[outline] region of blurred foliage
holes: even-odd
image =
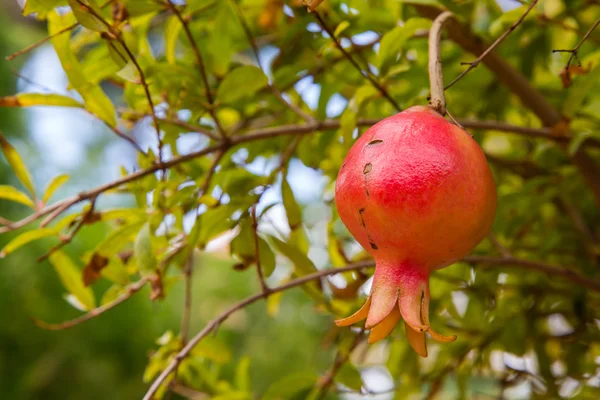
[[[16,222],[34,212],[35,222],[22,227],[0,219],[2,257],[0,308],[6,321],[0,329],[0,398],[140,398],[146,386],[164,370],[187,340],[231,304],[260,291],[257,266],[271,288],[330,266],[341,267],[367,258],[342,225],[332,201],[335,178],[347,151],[368,123],[428,99],[426,31],[432,26],[426,10],[450,9],[476,40],[490,43],[520,18],[528,4],[505,13],[493,0],[332,0],[311,2],[328,29],[298,0],[110,0],[28,0],[23,12],[47,23],[50,42],[69,81],[68,93],[17,93],[9,72],[16,64],[0,63],[0,105],[12,107],[48,106],[81,109],[136,153],[127,165],[102,165],[121,174],[117,183],[95,187],[96,166],[81,166],[87,191],[57,200],[71,183],[66,173],[40,185],[28,172],[35,160],[19,152],[19,113],[0,107],[4,163],[0,165],[0,216]],[[367,275],[359,270],[312,282],[237,311],[186,355],[171,386],[174,396],[221,399],[283,399],[360,398],[360,393],[386,391],[382,398],[476,398],[599,398],[599,319],[600,213],[590,177],[600,179],[599,90],[600,30],[592,31],[569,66],[569,55],[553,49],[573,49],[600,16],[599,2],[586,0],[541,0],[518,28],[496,49],[499,55],[531,84],[530,92],[544,97],[565,118],[545,127],[514,93],[513,76],[497,76],[481,65],[447,91],[448,109],[469,128],[484,120],[490,129],[470,129],[488,156],[498,185],[499,206],[492,236],[474,251],[476,256],[432,275],[432,318],[460,336],[454,344],[432,345],[430,358],[418,359],[399,330],[383,343],[367,347],[359,332],[335,328],[331,317],[346,315],[362,303]],[[124,300],[122,304],[69,330],[41,331],[27,317],[59,322]],[[442,44],[445,81],[450,82],[473,56],[448,39]],[[307,186],[319,193],[318,199],[307,203],[289,178],[295,167],[312,170]],[[18,36],[1,32],[0,51],[6,55],[35,41],[36,32]],[[535,134],[498,127],[498,122],[531,128]],[[155,142],[142,147],[137,142],[139,131]],[[101,200],[112,196],[119,199],[108,208]],[[571,162],[584,152],[590,163]],[[184,306],[186,294],[191,294],[191,309]],[[390,385],[373,385],[377,377]],[[256,221],[251,212],[258,203]]]

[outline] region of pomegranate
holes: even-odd
[[[359,243],[374,257],[376,264],[371,292],[365,304],[352,316],[336,321],[337,326],[348,326],[366,318],[366,328],[370,329],[369,344],[387,338],[402,317],[410,344],[419,355],[427,357],[425,331],[436,341],[447,342],[455,340],[457,336],[444,336],[432,330],[429,320],[429,276],[432,271],[447,267],[469,253],[487,234],[492,224],[496,206],[496,193],[494,181],[482,150],[467,132],[449,122],[428,106],[415,106],[379,122],[366,131],[351,148],[340,170],[336,184],[335,199],[340,218]]]

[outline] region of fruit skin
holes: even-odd
[[[468,254],[487,234],[493,222],[496,206],[496,191],[493,178],[482,150],[470,135],[426,106],[415,106],[379,122],[366,131],[351,148],[340,170],[336,184],[335,200],[340,218],[355,238],[376,260],[376,268],[368,308],[367,328],[375,327],[387,318],[398,319],[392,311],[397,304],[408,328],[416,331],[408,333],[409,339],[416,334],[420,355],[427,355],[420,342],[427,330],[435,339],[437,334],[430,329],[428,315],[429,292],[428,281],[430,272],[448,266]],[[374,341],[386,336],[390,332],[371,332]],[[338,321],[338,325],[348,325],[350,319]]]

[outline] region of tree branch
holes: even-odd
[[[321,122],[317,121],[311,124],[295,124],[252,130],[243,135],[236,136],[225,142],[220,142],[197,151],[168,160],[161,165],[155,165],[149,168],[138,171],[119,179],[64,199],[43,208],[23,219],[0,228],[0,234],[18,229],[42,217],[49,215],[41,224],[45,226],[63,212],[74,205],[108,191],[119,187],[127,183],[135,181],[163,169],[169,168],[218,151],[225,151],[234,146],[245,143],[273,138],[281,136],[310,134],[321,130],[334,130],[340,127],[340,120],[327,120]],[[530,128],[517,126],[495,121],[485,121],[463,120],[458,119],[459,123],[468,128],[494,130],[519,134],[531,137],[540,137],[564,143],[570,139],[557,135],[551,134],[549,128]],[[357,126],[370,126],[379,121],[378,119],[358,119]],[[600,143],[591,139],[586,141],[589,146],[600,147]]]
[[[428,69],[430,84],[430,101],[429,106],[444,117],[446,114],[446,105],[444,95],[444,91],[442,67],[440,46],[441,44],[441,31],[444,24],[449,18],[453,17],[452,12],[446,11],[437,16],[434,21],[429,33],[429,56]]]

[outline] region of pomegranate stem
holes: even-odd
[[[446,113],[446,106],[444,94],[444,89],[441,57],[440,53],[441,30],[444,24],[453,14],[449,11],[445,11],[438,16],[434,21],[429,34],[429,59],[428,68],[430,83],[430,101],[429,106],[444,117]]]

